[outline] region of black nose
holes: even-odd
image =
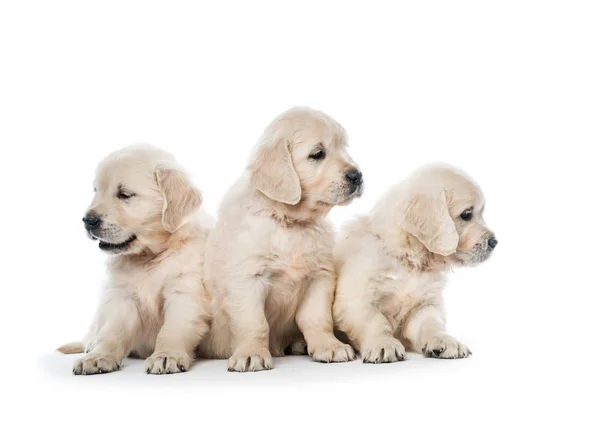
[[[353,184],[357,186],[358,186],[363,183],[362,182],[362,174],[358,169],[354,168],[352,168],[346,172],[346,178]]]
[[[491,237],[493,238],[488,239],[488,244],[491,249],[494,249],[498,243],[497,239],[495,237]]]
[[[94,213],[89,213],[81,220],[84,222],[85,226],[86,229],[90,230],[99,226],[101,222],[101,217]]]

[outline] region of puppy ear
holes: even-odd
[[[155,177],[159,188],[163,194],[164,201],[162,215],[162,223],[164,227],[168,232],[173,233],[187,222],[199,209],[202,202],[202,197],[200,191],[193,186],[185,173],[173,166],[167,165],[156,167],[155,173]]]
[[[411,195],[403,207],[401,218],[401,224],[409,233],[417,238],[431,252],[445,256],[447,256],[454,253],[458,247],[459,237],[452,219],[449,213],[447,204],[445,191],[439,192],[431,192],[424,190]]]
[[[286,141],[280,138],[272,137],[265,137],[259,142],[248,168],[251,175],[251,184],[257,189],[271,199],[280,202],[292,205],[297,204],[301,198],[301,188],[298,176],[294,168],[288,145]]]

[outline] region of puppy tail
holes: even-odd
[[[85,347],[83,343],[79,342],[73,342],[61,346],[56,350],[64,354],[71,354],[84,353],[85,351]]]

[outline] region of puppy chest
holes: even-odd
[[[322,248],[315,244],[314,240],[300,237],[291,237],[287,239],[280,239],[278,243],[274,243],[271,257],[268,266],[274,280],[297,282],[305,279],[317,270],[328,258]]]
[[[164,278],[149,273],[141,272],[132,272],[125,276],[123,284],[126,294],[137,304],[139,313],[142,318],[160,318],[162,314],[163,303],[162,292],[164,285]]]
[[[320,268],[327,265],[331,259],[312,239],[291,236],[287,238],[287,242],[282,241],[274,245],[266,267],[268,271],[269,290],[267,306],[267,312],[276,313],[283,318],[290,316],[293,318],[297,306],[301,301],[307,284]]]
[[[315,268],[315,262],[308,252],[307,254],[301,250],[296,250],[294,251],[289,251],[279,256],[279,260],[274,265],[274,279],[285,282],[286,281],[296,282],[304,280]]]

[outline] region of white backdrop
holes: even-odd
[[[3,1],[0,5],[0,107],[2,276],[1,369],[4,438],[11,442],[47,439],[63,442],[169,442],[345,440],[380,440],[412,442],[598,442],[597,411],[598,394],[598,236],[597,155],[600,137],[600,4],[591,1],[323,2],[254,2],[55,2]],[[336,225],[370,208],[384,190],[419,165],[435,159],[457,164],[476,178],[487,195],[486,220],[500,240],[495,256],[481,267],[456,271],[446,290],[449,330],[474,351],[469,360],[442,362],[411,354],[407,362],[387,365],[317,364],[304,357],[276,359],[276,370],[254,374],[227,374],[225,361],[199,362],[188,374],[154,377],[144,374],[141,362],[128,360],[122,373],[79,378],[70,374],[73,358],[52,352],[59,344],[82,338],[93,313],[103,275],[104,256],[84,234],[81,218],[91,196],[94,165],[107,153],[133,142],[148,141],[173,152],[189,170],[204,194],[206,210],[214,214],[222,195],[242,170],[249,152],[263,128],[276,114],[294,105],[308,105],[326,111],[348,128],[350,151],[364,173],[367,191],[359,201],[331,213]]]

